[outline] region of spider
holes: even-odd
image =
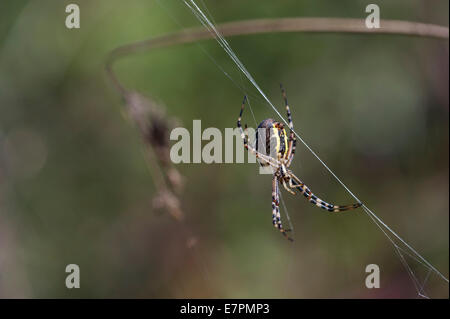
[[[256,135],[256,147],[252,147],[248,142],[247,124],[245,124],[245,130],[242,128],[241,121],[247,98],[245,95],[241,108],[239,117],[237,122],[237,126],[240,130],[241,136],[243,140],[245,149],[255,155],[262,167],[271,167],[273,172],[272,185],[272,218],[273,226],[279,230],[288,240],[293,241],[293,239],[286,234],[291,230],[283,228],[280,215],[279,204],[279,183],[281,183],[286,190],[293,195],[298,194],[293,190],[297,190],[306,197],[309,202],[317,206],[330,212],[340,212],[355,209],[363,205],[358,203],[352,205],[340,206],[329,204],[316,196],[311,191],[292,171],[288,169],[292,162],[295,154],[296,142],[291,114],[284,88],[280,85],[281,90],[286,108],[290,133],[288,138],[283,123],[274,120],[270,118],[264,120],[259,124]],[[265,133],[265,142],[264,137],[260,137],[258,133]],[[258,149],[262,147],[265,151],[261,152]]]

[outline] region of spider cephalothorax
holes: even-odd
[[[308,201],[317,206],[331,212],[339,212],[354,209],[359,207],[363,204],[357,203],[352,205],[340,206],[330,204],[315,196],[305,184],[288,169],[291,164],[295,154],[296,142],[291,115],[286,96],[285,90],[282,88],[283,97],[287,113],[290,132],[288,137],[283,123],[270,119],[266,119],[259,124],[256,134],[256,141],[255,148],[248,144],[247,124],[243,130],[241,122],[243,112],[247,99],[245,96],[243,102],[238,120],[237,125],[241,132],[241,136],[244,142],[244,147],[255,155],[259,162],[263,166],[271,166],[273,170],[272,187],[272,218],[273,224],[287,239],[292,240],[287,234],[288,230],[284,229],[281,222],[279,207],[279,183],[281,183],[286,190],[292,194],[296,194],[294,190],[298,191],[306,197]]]

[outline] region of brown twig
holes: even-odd
[[[240,21],[225,23],[217,26],[217,28],[222,35],[226,37],[255,34],[286,32],[292,32],[301,33],[305,32],[324,33],[349,33],[402,35],[445,39],[449,39],[449,28],[444,26],[406,21],[394,20],[381,20],[380,24],[380,28],[367,28],[363,19],[338,18],[281,18],[277,19],[260,19]],[[125,45],[117,48],[110,53],[107,63],[107,70],[111,78],[118,90],[122,92],[126,90],[118,80],[112,69],[112,64],[120,57],[134,53],[148,50],[195,42],[214,38],[214,34],[203,27],[196,27],[187,29],[153,38]]]

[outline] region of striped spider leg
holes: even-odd
[[[296,176],[290,171],[288,171],[289,179],[289,186],[296,189],[307,198],[308,201],[313,204],[320,208],[324,209],[330,212],[341,212],[350,210],[358,208],[362,206],[362,203],[357,203],[350,205],[345,205],[341,206],[335,205],[328,203],[314,195],[311,191],[308,186],[307,186]]]
[[[280,83],[280,86],[287,114],[289,129],[290,129],[289,142],[288,149],[286,157],[287,161],[286,163],[286,167],[290,166],[294,157],[296,148],[296,142],[297,142],[293,129],[293,123],[291,114],[290,109],[288,103],[286,92],[282,85]]]
[[[272,179],[272,214],[273,226],[279,230],[289,241],[293,241],[293,239],[287,235],[287,231],[288,232],[292,231],[289,229],[284,229],[282,225],[279,207],[279,193],[278,182],[278,178],[274,175]]]

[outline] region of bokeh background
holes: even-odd
[[[295,243],[288,243],[271,225],[271,176],[260,175],[255,164],[188,164],[176,165],[187,180],[181,203],[187,219],[181,224],[165,213],[153,211],[151,203],[155,191],[139,131],[124,114],[124,103],[103,71],[108,52],[118,46],[180,29],[184,26],[200,26],[179,0],[146,1],[94,0],[63,1],[57,0],[4,0],[0,2],[0,297],[56,298],[193,298],[417,298],[417,291],[389,241],[361,210],[333,216],[308,204],[303,197],[282,193],[294,230]],[[447,277],[449,266],[449,192],[448,41],[405,36],[332,34],[268,34],[232,38],[228,41],[256,80],[283,112],[279,84],[286,86],[296,129],[345,183],[377,214]],[[202,119],[202,127],[234,128],[243,94],[209,58],[205,51],[239,84],[250,87],[215,41],[204,41],[199,45],[183,45],[130,56],[117,63],[115,70],[124,85],[155,100],[190,131],[193,119]],[[206,5],[217,23],[254,18],[285,17],[365,17],[366,1],[269,1],[205,0]],[[321,198],[339,205],[354,201],[299,142],[293,170]],[[448,26],[449,1],[439,0],[378,1],[382,18],[411,20]],[[448,298],[448,283],[431,274],[424,290],[431,297]],[[81,29],[68,30],[64,25],[66,4],[77,3],[81,10]],[[381,289],[365,289],[365,265],[377,263],[381,270]],[[81,267],[81,289],[65,288],[65,265],[75,263]],[[253,99],[252,105],[257,121],[276,116],[265,104]],[[427,274],[427,268],[407,258],[415,275],[422,280]],[[247,123],[255,125],[248,111]]]

